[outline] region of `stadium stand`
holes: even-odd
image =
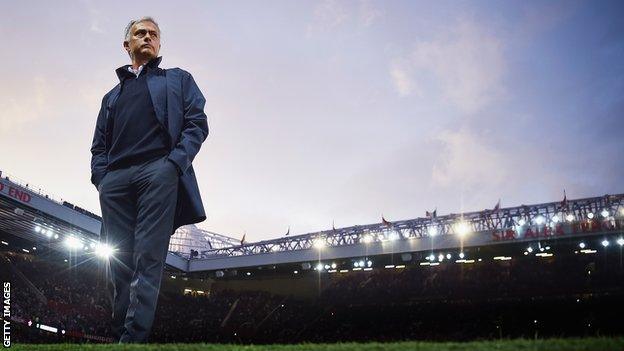
[[[468,264],[446,260],[435,266],[423,266],[413,263],[401,268],[376,267],[369,271],[351,271],[343,273],[319,273],[311,270],[295,279],[317,280],[321,288],[317,298],[311,299],[293,295],[278,295],[263,291],[228,289],[228,282],[214,282],[212,291],[185,293],[179,289],[164,288],[158,305],[157,316],[151,338],[152,342],[208,342],[273,343],[359,341],[438,340],[465,340],[520,337],[622,335],[621,313],[624,300],[622,250],[620,246],[587,254],[570,247],[551,247],[552,257],[539,257],[528,255],[516,257],[512,260],[492,260],[492,253],[480,253],[484,260]],[[110,310],[102,264],[94,260],[72,264],[59,257],[46,257],[4,250],[2,254],[3,264],[12,269],[2,271],[2,278],[14,282],[14,320],[22,321],[19,333],[14,334],[15,342],[109,342],[108,317]],[[59,331],[52,333],[32,327],[38,323],[56,327]],[[162,279],[166,286],[174,279]]]

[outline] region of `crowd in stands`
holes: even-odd
[[[0,274],[1,280],[11,282],[11,309],[12,315],[26,322],[31,321],[33,325],[40,323],[55,327],[62,331],[101,336],[108,335],[110,331],[108,320],[110,307],[106,292],[106,283],[96,271],[99,267],[94,262],[85,262],[83,267],[74,267],[64,262],[51,262],[26,254],[3,251],[0,262],[3,268]],[[16,335],[16,340],[20,341],[20,335]]]
[[[307,272],[311,279],[322,279],[324,288],[317,299],[305,300],[291,295],[283,296],[261,291],[217,290],[198,296],[161,292],[150,342],[298,343],[308,342],[419,340],[466,340],[517,337],[530,337],[601,335],[624,335],[624,329],[618,311],[624,310],[624,269],[621,250],[608,256],[604,253],[556,255],[550,258],[522,257],[508,261],[485,261],[472,264],[444,263],[437,266],[421,266],[412,263],[401,269],[376,268],[368,272],[328,273]],[[3,251],[2,266],[11,264],[11,269],[1,269],[2,279],[14,283],[12,313],[17,318],[36,321],[85,334],[110,337],[109,321],[110,311],[105,275],[96,263],[89,262],[74,267],[67,263],[55,263],[24,254]],[[40,338],[30,330],[14,337],[15,342],[51,342],[45,332],[39,332]],[[60,342],[75,341],[67,337],[59,337]]]

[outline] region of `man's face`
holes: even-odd
[[[158,28],[151,22],[145,21],[143,22],[135,23],[130,30],[131,35],[129,40],[124,42],[124,47],[130,54],[133,59],[137,61],[148,61],[153,58],[157,57],[160,49],[160,34]]]

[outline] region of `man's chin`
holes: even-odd
[[[149,61],[158,56],[151,50],[143,50],[138,53],[137,53],[136,57],[143,61]]]

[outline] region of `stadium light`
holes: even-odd
[[[568,214],[567,216],[566,214],[566,219],[568,222],[572,222],[574,219],[574,215],[572,214]]]
[[[586,245],[584,242],[580,242],[579,245],[580,248],[583,249],[587,246]]]
[[[603,240],[601,244],[602,244],[603,247],[607,247],[609,245],[609,241],[605,239],[606,240]]]
[[[359,264],[357,261],[353,263],[354,268],[355,267],[358,267],[359,265]]]
[[[435,260],[435,258],[434,254],[431,254],[426,258],[431,261]]]
[[[540,225],[544,224],[545,220],[546,219],[542,216],[541,215],[537,216],[534,220],[535,224]]]
[[[389,240],[394,241],[398,239],[399,237],[397,233],[393,232],[389,234]]]
[[[624,246],[624,238],[621,237],[616,241],[618,245],[623,246]]]
[[[34,230],[35,230],[36,233],[40,233],[41,231],[41,227],[37,225]]]
[[[527,248],[527,252],[532,253],[533,252],[533,248],[530,246]]]
[[[365,235],[362,240],[364,243],[368,243],[372,242],[373,239],[371,235]]]
[[[82,244],[79,239],[73,236],[68,236],[65,241],[65,245],[70,249],[76,249],[81,247],[82,245]]]
[[[331,266],[332,269],[334,269],[338,266],[334,263],[332,263]]]
[[[609,211],[607,209],[603,209],[601,213],[601,214],[603,218],[607,218],[609,215]]]
[[[459,256],[462,260],[465,256],[465,255],[462,251],[459,255]]]
[[[59,235],[58,234],[54,234],[54,239],[58,239],[59,237]]]
[[[325,265],[324,268],[327,269],[331,268],[330,265]]]
[[[95,250],[95,254],[100,257],[105,258],[109,258],[112,254],[114,250],[112,247],[104,243],[98,243],[96,246]]]
[[[325,245],[325,241],[321,238],[319,238],[314,240],[314,244],[313,244],[315,248],[320,249],[322,249]]]
[[[470,229],[467,223],[463,221],[461,221],[456,224],[456,228],[455,229],[457,234],[461,236],[464,236],[469,233]]]
[[[526,223],[527,222],[523,219],[521,219],[518,221],[518,225],[520,226],[524,226]]]
[[[446,259],[451,259],[452,257],[452,256],[450,253],[446,255]]]
[[[362,267],[364,267],[365,262],[362,260],[359,261],[359,266]]]
[[[323,269],[323,265],[322,263],[318,263],[316,267],[316,268],[317,271],[321,271]]]
[[[444,260],[444,256],[443,254],[439,254],[438,259],[439,262],[442,262]]]
[[[372,266],[372,261],[368,260],[370,261],[367,261],[367,266],[370,267]]]
[[[589,219],[593,219],[594,218],[594,214],[593,212],[589,212],[587,215],[587,216]]]
[[[560,219],[557,215],[554,215],[551,219],[551,220],[553,223],[557,223],[561,220]]]
[[[437,226],[429,226],[428,228],[428,232],[429,236],[436,236],[438,234],[438,230]]]

